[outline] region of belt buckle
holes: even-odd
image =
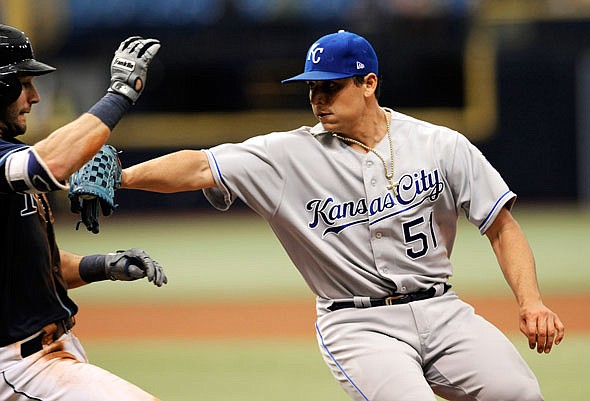
[[[388,306],[395,305],[395,301],[399,300],[405,297],[405,295],[403,294],[398,294],[400,295],[389,296],[391,297],[386,297],[384,300],[386,305]]]
[[[42,344],[44,345],[48,345],[55,341],[55,337],[57,332],[58,332],[58,326],[59,322],[55,323],[52,323],[48,325],[46,325],[43,329],[42,340]]]

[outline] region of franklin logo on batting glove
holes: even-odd
[[[129,71],[133,71],[135,67],[135,63],[132,61],[126,59],[116,58],[113,62],[114,67],[115,66],[120,67]]]

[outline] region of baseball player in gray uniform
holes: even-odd
[[[317,296],[317,340],[325,362],[346,392],[355,400],[385,401],[435,400],[435,394],[450,400],[508,401],[543,400],[538,381],[509,340],[454,293],[447,282],[453,271],[450,260],[460,212],[488,238],[520,308],[520,329],[538,353],[547,353],[564,337],[564,327],[558,316],[543,304],[538,288],[533,255],[524,234],[510,212],[516,197],[482,153],[461,134],[378,105],[378,61],[374,49],[362,36],[342,31],[324,36],[313,43],[307,53],[304,72],[283,82],[304,81],[308,86],[310,103],[318,125],[253,137],[239,144],[222,144],[206,150],[182,150],[124,169],[122,188],[169,192],[202,189],[214,207],[227,211],[237,197],[267,221],[310,288]]]

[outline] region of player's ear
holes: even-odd
[[[365,76],[364,82],[365,90],[365,94],[368,96],[373,95],[377,89],[378,85],[378,79],[377,75],[373,73],[369,73],[369,74]]]

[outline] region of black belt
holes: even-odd
[[[404,304],[416,301],[428,299],[434,297],[436,294],[436,287],[431,287],[430,289],[406,294],[397,294],[384,298],[369,298],[369,304],[361,306],[357,306],[354,301],[334,301],[327,309],[331,311],[334,311],[347,308],[358,308],[382,306]],[[445,283],[443,291],[440,295],[446,293],[451,286],[451,285]]]
[[[59,339],[64,334],[70,331],[75,324],[74,317],[70,317],[63,320],[52,323],[44,327],[41,333],[40,333],[35,337],[20,344],[21,356],[25,358],[43,349],[43,345],[48,345]]]

